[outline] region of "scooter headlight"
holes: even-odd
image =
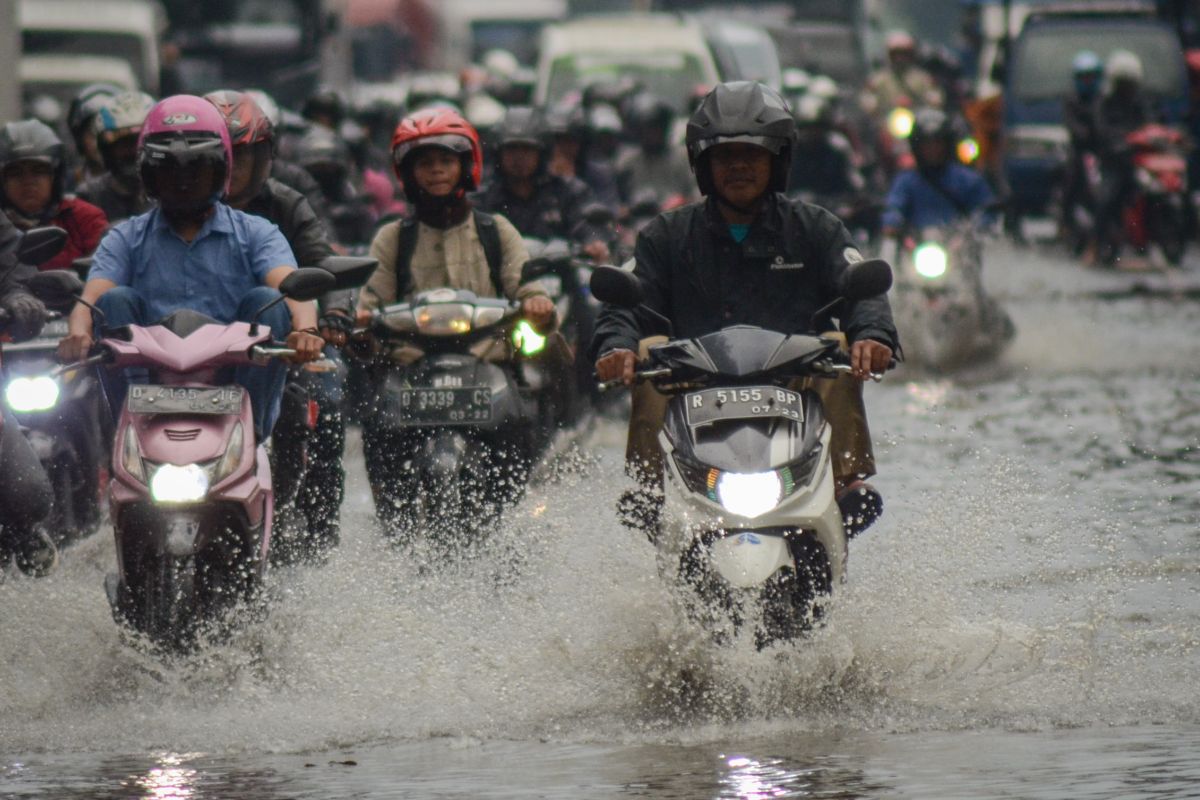
[[[907,139],[911,134],[914,126],[915,116],[912,110],[904,107],[898,107],[889,112],[886,123],[888,131],[894,138],[901,139]]]
[[[5,398],[8,405],[13,412],[35,412],[49,410],[57,404],[60,392],[58,383],[52,378],[43,375],[37,376],[17,377],[10,381],[5,388]]]
[[[747,474],[722,472],[716,480],[716,496],[721,505],[731,513],[750,518],[758,517],[776,507],[783,497],[783,484],[776,471]]]
[[[181,466],[170,464],[162,464],[155,471],[150,483],[151,495],[156,502],[165,503],[187,503],[202,500],[207,494],[209,487],[209,477],[204,468],[194,463]]]
[[[948,266],[948,257],[944,248],[939,243],[930,242],[919,245],[913,252],[914,268],[918,274],[927,279],[933,280],[941,277],[946,273]]]
[[[522,320],[516,325],[512,335],[514,345],[519,349],[522,355],[529,356],[535,355],[544,349],[546,342],[546,337],[537,333],[528,321]]]

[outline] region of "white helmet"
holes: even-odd
[[[808,92],[826,101],[832,101],[838,98],[839,94],[839,88],[837,82],[832,78],[826,75],[820,75],[812,79],[808,87]]]
[[[148,94],[140,91],[124,91],[105,100],[93,118],[92,125],[94,134],[100,139],[116,138],[122,135],[139,132],[149,112],[154,106],[156,101]]]
[[[1143,66],[1139,56],[1127,50],[1119,49],[1114,51],[1108,56],[1105,66],[1105,79],[1111,84],[1120,80],[1141,83],[1144,76]]]

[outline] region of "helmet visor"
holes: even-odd
[[[693,157],[697,157],[714,146],[729,143],[742,143],[757,146],[767,150],[773,155],[779,156],[790,142],[786,139],[780,137],[751,135],[747,134],[736,134],[732,135],[725,135],[697,140],[692,146]]]

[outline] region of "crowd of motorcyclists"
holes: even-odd
[[[478,327],[489,297],[509,301],[527,328],[468,342],[458,356],[480,364],[529,362],[545,374],[536,380],[514,368],[515,387],[549,397],[547,413],[527,424],[556,431],[580,422],[577,397],[592,393],[592,377],[634,387],[626,466],[638,485],[620,498],[622,518],[654,539],[662,512],[664,394],[634,378],[656,333],[691,339],[737,324],[790,333],[841,331],[850,374],[817,386],[831,425],[836,498],[850,536],[868,527],[883,507],[868,479],[876,471],[862,401],[862,379],[887,370],[902,352],[885,297],[838,302],[842,276],[882,241],[961,222],[991,227],[1006,194],[1000,178],[971,159],[988,130],[970,130],[957,103],[962,84],[924,68],[913,36],[898,31],[887,38],[887,63],[862,87],[840,87],[825,75],[792,74],[782,93],[753,82],[726,82],[697,93],[686,118],[646,88],[620,80],[592,83],[546,109],[508,82],[465,76],[457,93],[412,89],[405,105],[377,101],[356,109],[335,91],[321,91],[295,113],[250,87],[162,98],[99,83],[82,90],[59,125],[36,119],[7,121],[0,130],[0,304],[8,342],[31,340],[54,315],[23,283],[37,271],[78,269],[86,279],[56,351],[63,364],[83,362],[110,331],[190,309],[222,322],[258,320],[291,351],[290,364],[238,368],[235,378],[252,396],[256,442],[270,442],[280,525],[278,559],[321,561],[338,542],[347,424],[361,423],[366,463],[380,521],[392,530],[422,524],[424,483],[397,481],[436,440],[396,435],[382,396],[401,385],[405,404],[442,402],[413,388],[412,372],[434,356],[427,342],[402,340],[397,314],[421,315],[420,297],[447,289],[474,320],[446,319],[450,332]],[[1074,94],[1063,101],[1071,143],[1059,221],[1076,251],[1107,265],[1119,256],[1121,217],[1135,189],[1130,134],[1154,120],[1141,88],[1141,65],[1133,54],[1119,50],[1105,60],[1087,51],[1074,58]],[[42,522],[57,499],[13,412],[5,405],[0,454],[0,552],[32,576],[52,570],[58,543]],[[551,241],[560,241],[571,271],[631,260],[648,312],[597,304],[582,287],[564,300],[562,284],[526,270]],[[263,312],[287,274],[340,253],[367,254],[379,264],[362,290],[329,292],[314,303],[290,299]],[[61,252],[38,264],[17,263],[21,233],[49,225],[67,233]],[[135,371],[89,366],[100,375],[107,414],[117,414],[130,385],[146,379]],[[519,481],[538,452],[517,450],[524,471],[496,469],[489,480]],[[519,495],[518,491],[484,493],[493,513]],[[548,346],[533,356],[521,344],[544,337]],[[463,386],[450,370],[435,388]]]

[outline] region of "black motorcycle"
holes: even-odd
[[[374,349],[370,362],[373,402],[363,421],[364,454],[377,512],[388,534],[406,540],[418,534],[449,550],[467,543],[523,494],[532,464],[552,439],[562,415],[553,378],[542,359],[546,338],[521,317],[519,306],[506,300],[479,297],[470,292],[445,288],[419,293],[412,301],[387,306],[374,313],[364,339]]]

